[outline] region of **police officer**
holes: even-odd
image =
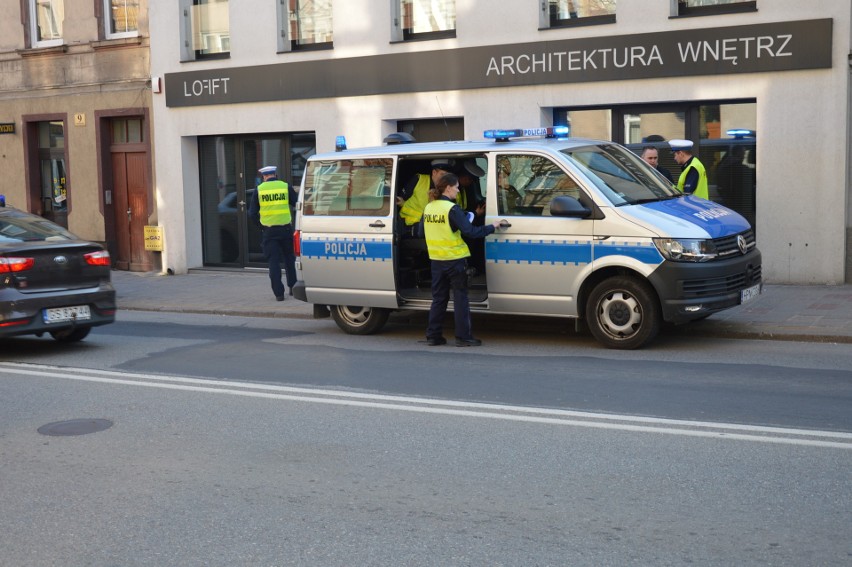
[[[682,172],[677,183],[677,187],[682,193],[694,195],[705,199],[709,199],[709,188],[706,170],[703,164],[692,154],[693,144],[692,140],[674,139],[669,141],[675,161],[682,167]]]
[[[436,159],[431,161],[431,175],[417,174],[408,181],[401,192],[408,198],[397,196],[397,204],[400,208],[400,216],[408,227],[416,226],[420,222],[423,211],[429,200],[429,192],[436,184],[438,179],[450,171],[455,164],[454,160],[448,159]]]
[[[253,221],[262,227],[262,250],[269,263],[269,275],[273,292],[277,301],[284,301],[286,290],[282,281],[281,271],[283,262],[288,286],[292,295],[292,289],[296,282],[295,256],[293,246],[293,229],[290,205],[296,202],[297,194],[288,184],[278,179],[276,166],[266,166],[258,170],[264,181],[258,186],[250,207],[249,214]]]
[[[472,225],[466,214],[456,203],[459,187],[458,176],[448,173],[440,177],[430,194],[431,200],[423,210],[423,225],[431,266],[433,299],[430,310],[426,337],[428,346],[439,346],[447,343],[443,335],[443,321],[447,308],[451,288],[453,293],[456,347],[481,346],[481,340],[474,338],[472,334],[467,286],[466,260],[471,254],[462,236],[469,238],[483,238],[495,232],[500,223],[496,220],[493,224],[477,227]]]

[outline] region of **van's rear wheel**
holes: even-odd
[[[338,326],[346,333],[356,335],[365,335],[372,334],[379,331],[383,327],[387,321],[390,313],[389,309],[354,306],[337,305],[329,307],[332,317]]]
[[[644,346],[658,334],[661,324],[661,316],[655,294],[648,284],[635,278],[620,276],[610,278],[598,284],[592,291],[586,306],[586,317],[589,328],[594,337],[607,348],[624,349],[634,349]]]

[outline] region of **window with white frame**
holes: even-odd
[[[114,39],[132,37],[136,37],[138,33],[139,0],[103,0],[104,4],[104,14],[105,36],[108,39]]]
[[[332,15],[332,0],[288,0],[287,3],[279,2],[279,51],[286,51],[324,49],[332,47],[333,38]]]
[[[677,5],[672,8],[676,10],[673,15],[682,16],[696,16],[757,11],[756,0],[671,0]]]
[[[616,22],[616,0],[547,0],[547,11],[544,27],[566,27],[612,23]]]
[[[188,60],[222,58],[228,57],[230,53],[229,8],[229,0],[179,0],[179,6],[183,20],[183,25],[181,31],[181,56],[184,61]]]
[[[64,0],[29,0],[31,47],[49,47],[63,45],[63,40],[62,34],[64,17]]]
[[[456,11],[455,0],[392,0],[393,18],[393,40],[398,41],[455,37],[456,27]]]

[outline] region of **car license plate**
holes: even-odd
[[[87,320],[91,318],[90,307],[87,305],[75,306],[56,308],[52,308],[44,310],[44,321],[49,324],[54,323],[67,322],[73,320]]]
[[[741,291],[740,303],[743,304],[752,300],[759,296],[761,292],[761,286],[762,285],[758,284],[742,290]]]

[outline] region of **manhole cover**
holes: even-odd
[[[105,419],[76,419],[51,423],[42,426],[37,430],[40,434],[54,436],[68,436],[89,434],[107,429],[113,425],[112,421]]]

